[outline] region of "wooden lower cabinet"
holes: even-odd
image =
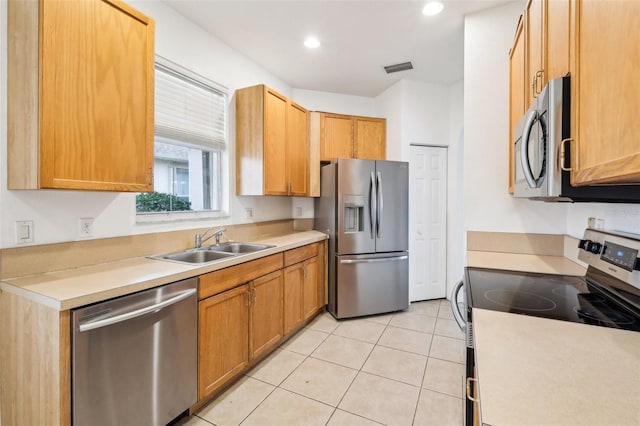
[[[202,406],[206,400],[277,346],[284,337],[298,329],[324,306],[325,276],[323,272],[326,246],[324,242],[304,246],[199,276],[198,386],[198,405]]]
[[[251,289],[250,319],[249,328],[251,359],[257,358],[279,342],[283,336],[283,271],[278,271],[252,281],[250,285]]]
[[[319,272],[320,264],[318,256],[317,256],[305,261],[303,265],[303,318],[306,319],[312,315],[321,307],[320,294],[319,288],[322,284],[319,279],[320,275]]]
[[[303,306],[302,302],[303,298],[303,290],[304,280],[303,276],[304,272],[303,263],[301,262],[288,267],[284,271],[284,333],[287,334],[298,327],[304,321]]]
[[[234,377],[247,366],[249,359],[249,304],[250,296],[249,285],[246,284],[220,294],[207,298],[199,303],[198,362],[198,400],[203,399]]]
[[[322,243],[318,243],[285,252],[285,265],[290,265],[285,268],[284,287],[284,331],[285,335],[294,330],[307,319],[317,312],[324,304],[324,276],[321,271],[324,264],[323,257]],[[298,263],[289,264],[294,261]]]

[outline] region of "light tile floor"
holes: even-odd
[[[227,391],[195,415],[179,423],[188,426],[249,426],[303,426],[308,425],[347,426],[370,425],[462,425],[464,409],[464,337],[454,322],[447,299],[413,303],[407,311],[355,319],[337,321],[326,311],[277,349],[267,358],[248,372]]]

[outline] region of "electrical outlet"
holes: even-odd
[[[93,235],[93,226],[94,218],[80,218],[80,227],[79,234],[81,238],[85,238],[92,237]]]
[[[248,220],[249,219],[253,217],[253,209],[251,208],[246,208],[245,211],[245,216]]]
[[[296,207],[296,217],[301,217],[302,215],[302,207]]]
[[[21,244],[34,243],[34,223],[31,219],[26,221],[15,221],[16,227],[16,243]]]

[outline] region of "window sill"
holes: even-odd
[[[186,212],[168,212],[146,213],[137,213],[135,221],[136,225],[163,223],[172,223],[190,221],[217,219],[228,219],[231,215],[227,212],[199,211],[190,211]]]

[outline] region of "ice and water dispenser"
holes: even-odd
[[[348,195],[344,197],[344,233],[363,232],[364,230],[364,219],[365,197],[361,195]]]

